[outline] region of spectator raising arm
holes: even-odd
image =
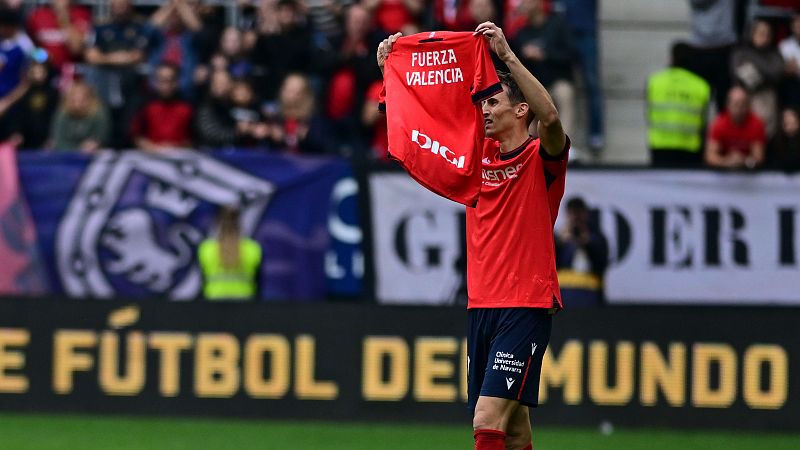
[[[153,15],[150,19],[150,24],[157,28],[165,28],[168,24],[170,17],[174,14],[176,14],[185,28],[193,32],[199,32],[202,28],[202,22],[192,6],[188,4],[187,0],[167,0]]]
[[[65,36],[65,41],[67,48],[72,55],[79,55],[83,51],[85,40],[85,31],[80,30],[74,25],[70,15],[70,0],[53,0],[52,3],[53,10],[56,16],[58,24]]]

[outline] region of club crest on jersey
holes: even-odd
[[[419,145],[423,149],[430,149],[431,153],[440,155],[444,160],[450,163],[459,169],[464,168],[465,162],[465,156],[456,157],[454,152],[447,147],[443,145],[438,141],[422,133],[417,130],[413,130],[411,134],[411,141]]]
[[[70,296],[109,298],[124,286],[126,291],[165,295],[173,299],[190,299],[197,296],[201,288],[201,273],[194,259],[194,248],[212,232],[213,222],[206,217],[219,206],[239,206],[243,235],[252,235],[274,191],[273,185],[212,158],[190,151],[176,151],[167,155],[152,155],[139,152],[108,152],[100,152],[87,168],[59,226],[56,239],[56,265],[65,291]]]

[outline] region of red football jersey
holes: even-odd
[[[48,52],[50,63],[53,67],[60,70],[65,63],[79,61],[80,57],[71,54],[66,43],[67,37],[59,25],[57,16],[52,8],[48,6],[38,7],[28,16],[27,23],[28,32],[36,44]],[[70,5],[68,11],[70,23],[81,35],[85,36],[92,30],[92,15],[91,10],[83,6],[75,5]]]
[[[722,112],[713,122],[709,133],[712,139],[719,142],[723,154],[727,154],[731,152],[738,152],[748,156],[750,152],[750,146],[754,143],[766,143],[766,133],[764,123],[753,112],[749,112],[746,118],[742,124],[735,124],[733,120],[728,112]]]
[[[563,153],[557,157],[552,157],[541,148],[539,139],[531,138],[512,152],[501,154],[498,141],[485,139],[482,166],[482,187],[476,208],[467,208],[466,219],[467,249],[467,278],[468,308],[492,308],[531,307],[542,308],[561,307],[561,298],[556,271],[553,229],[564,191],[569,143],[568,138]]]
[[[502,90],[484,37],[468,32],[431,32],[402,37],[397,40],[385,63],[384,85],[388,132],[389,155],[399,161],[409,174],[421,184],[439,195],[468,206],[474,206],[480,190],[480,162],[484,131],[480,102]]]

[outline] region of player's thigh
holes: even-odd
[[[542,359],[550,338],[552,316],[546,309],[520,308],[501,309],[495,334],[489,352],[490,357],[485,367],[484,377],[480,392],[481,396],[493,397],[514,400],[526,406],[536,406],[538,402],[538,388]]]
[[[467,377],[468,385],[468,408],[474,413],[484,382],[487,366],[491,362],[490,354],[493,336],[495,332],[496,320],[499,313],[493,309],[469,309],[468,314],[468,331],[467,335],[468,359]]]

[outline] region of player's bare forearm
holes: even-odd
[[[559,114],[551,97],[545,88],[533,74],[528,70],[512,52],[504,61],[523,94],[538,121],[538,133],[545,151],[552,155],[560,155],[565,145],[566,137],[560,121]]]
[[[531,72],[526,69],[511,49],[501,29],[491,22],[484,22],[476,27],[475,34],[481,34],[486,37],[491,48],[508,67],[514,79],[520,88],[530,109],[539,121],[538,133],[546,152],[556,156],[562,152],[566,139],[557,110],[551,97],[547,91]]]

